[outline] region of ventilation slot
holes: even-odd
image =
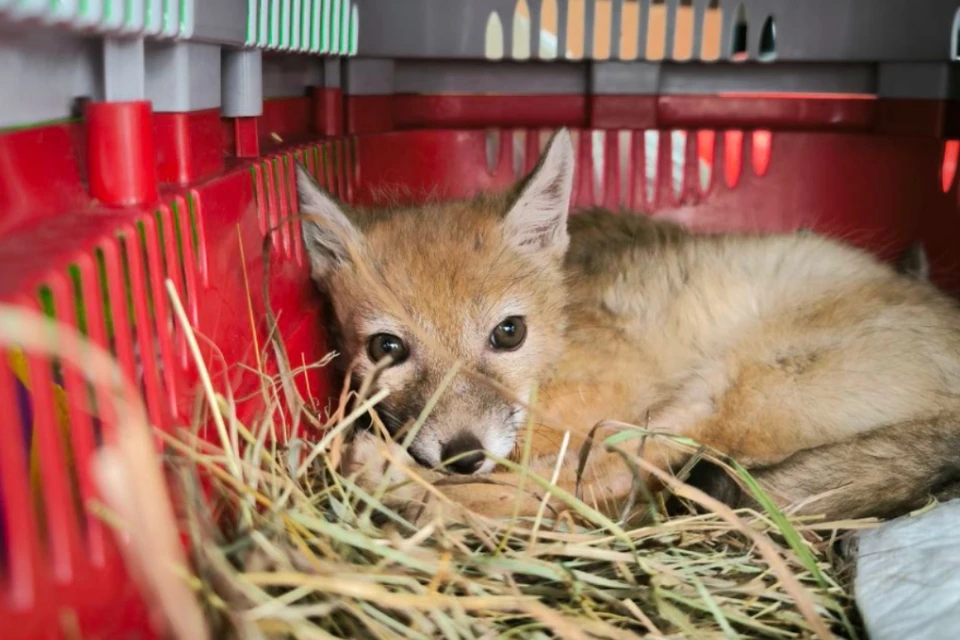
[[[580,59],[584,57],[585,53],[585,23],[586,13],[584,0],[568,0],[567,25],[567,32],[566,36],[567,50],[566,54],[569,59]]]
[[[621,22],[620,32],[618,36],[620,40],[619,49],[620,58],[623,60],[634,60],[639,56],[640,50],[639,44],[640,38],[639,25],[640,27],[640,3],[636,1],[626,1],[622,3],[621,12]]]
[[[707,195],[711,189],[713,181],[715,152],[716,135],[714,131],[710,130],[700,130],[697,134],[697,149],[699,184],[701,195]]]
[[[514,177],[517,179],[522,178],[525,174],[526,149],[527,131],[519,129],[513,131],[511,136],[512,144],[512,164]]]
[[[619,201],[626,209],[633,209],[634,207],[631,196],[634,186],[632,185],[634,173],[633,158],[633,132],[630,130],[619,130],[617,133],[617,153],[619,185]]]
[[[644,164],[643,169],[644,179],[643,201],[645,205],[652,209],[655,205],[655,199],[657,187],[659,151],[660,145],[660,133],[656,130],[648,130],[643,132],[644,136],[643,140],[644,146],[643,150]]]
[[[728,131],[724,133],[724,174],[727,187],[732,189],[738,185],[742,171],[743,153],[743,131]]]
[[[686,159],[687,132],[683,130],[673,130],[671,133],[671,143],[670,147],[671,151],[670,161],[671,165],[671,172],[672,194],[676,202],[679,202],[683,194],[684,188],[684,178]]]
[[[646,38],[645,57],[648,60],[658,61],[663,59],[666,54],[666,36],[667,32],[666,17],[666,8],[663,0],[654,0],[650,5],[647,18],[648,29]]]
[[[86,278],[79,266],[74,264],[70,266],[68,271],[72,297],[74,320],[77,329],[83,337],[103,347],[103,334],[94,324],[98,324],[100,303],[97,299],[96,293],[91,286],[88,296],[85,292],[85,280],[90,284],[94,281],[93,274],[88,271]],[[96,446],[100,446],[103,441],[102,426],[98,418],[99,414],[97,395],[92,384],[78,379],[78,384],[82,385],[82,393],[78,396],[77,409],[87,413],[94,418],[90,427],[93,431],[93,438]]]
[[[723,19],[722,10],[719,5],[719,0],[710,0],[703,15],[701,24],[702,28],[700,47],[700,58],[704,61],[715,61],[719,59],[721,55],[722,25]]]
[[[948,192],[952,186],[957,173],[958,163],[958,157],[960,157],[960,141],[956,140],[950,140],[945,143],[941,168],[941,186],[944,193]]]
[[[28,476],[28,460],[33,420],[29,391],[20,377],[25,376],[25,364],[20,352],[0,351],[0,406],[10,407],[6,414],[14,418],[13,424],[19,423],[19,428],[0,428],[0,583],[12,591],[18,588],[32,596],[31,582],[33,569],[29,552],[35,552],[37,543],[33,511],[30,506],[30,492]],[[14,549],[18,550],[16,554],[8,553]]]
[[[745,7],[741,3],[736,11],[731,34],[731,58],[736,61],[745,60],[748,56],[748,26]]]
[[[143,266],[139,244],[126,233],[120,236],[120,251],[123,288],[132,345],[133,378],[141,393],[145,397],[150,419],[154,425],[163,425],[162,398],[158,376],[153,364],[155,345],[151,329],[152,300],[147,297],[147,284],[144,279]]]
[[[558,15],[557,0],[543,0],[541,5],[539,42],[538,51],[539,57],[543,59],[552,59],[560,57],[565,57],[565,52],[560,51],[558,35]]]
[[[598,60],[606,60],[610,58],[613,39],[613,11],[612,0],[596,0],[594,7],[593,46],[593,59]]]
[[[773,16],[768,16],[763,25],[760,38],[759,59],[762,61],[773,61],[776,57],[776,25]]]
[[[531,54],[530,50],[531,34],[530,12],[526,0],[517,0],[514,10],[512,22],[512,49],[511,56],[513,59],[524,60],[529,59]]]
[[[485,34],[485,57],[490,60],[500,60],[504,57],[503,27],[499,15],[495,12],[491,12],[486,23]]]
[[[680,5],[676,9],[674,20],[674,35],[672,57],[675,60],[682,61],[689,60],[693,57],[694,41],[694,22],[695,18],[692,5],[692,0],[681,0]]]
[[[209,285],[209,271],[207,267],[207,257],[205,247],[205,240],[202,222],[202,215],[198,212],[199,204],[194,192],[191,191],[186,198],[186,208],[188,215],[190,230],[190,238],[198,271],[202,278],[205,286]]]
[[[772,149],[772,132],[765,130],[753,131],[751,138],[751,158],[754,174],[759,177],[766,175],[770,164]]]
[[[951,50],[951,58],[954,60],[960,60],[960,8],[958,8],[954,18],[952,27]]]
[[[24,354],[20,380],[27,393],[32,420],[29,441],[29,470],[35,514],[40,527],[41,536],[48,546],[54,565],[63,575],[69,575],[75,558],[79,559],[81,553],[81,535],[80,522],[84,521],[77,453],[72,440],[71,427],[82,428],[77,422],[76,398],[82,396],[76,368],[72,368],[66,376],[62,361],[34,354]],[[37,291],[38,305],[45,316],[69,326],[75,324],[70,321],[71,289],[64,278],[58,278],[56,282],[43,285]],[[72,402],[68,395],[71,390],[75,395]],[[59,317],[61,308],[66,316]]]

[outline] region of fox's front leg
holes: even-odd
[[[580,469],[580,451],[569,450],[563,460],[558,461],[556,456],[537,457],[530,462],[526,476],[514,471],[497,472],[484,475],[451,475],[439,473],[420,466],[396,443],[384,441],[371,434],[361,434],[349,448],[344,459],[343,470],[363,490],[372,494],[385,483],[387,489],[382,502],[414,524],[421,524],[433,519],[462,520],[466,512],[491,518],[534,517],[554,486],[567,495],[580,497],[588,504],[610,516],[618,515],[623,502],[635,488],[634,475],[619,453],[603,450],[602,445],[595,445],[584,468]],[[564,510],[567,506],[562,497],[549,496],[547,513]]]

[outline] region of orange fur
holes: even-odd
[[[466,201],[389,210],[346,211],[300,176],[303,211],[318,218],[305,232],[316,279],[332,300],[345,351],[361,377],[374,368],[364,347],[372,334],[385,331],[401,336],[411,351],[408,360],[382,371],[374,386],[391,390],[382,411],[397,428],[414,420],[455,361],[462,363],[409,451],[428,466],[438,465],[446,442],[468,431],[491,453],[518,459],[524,449],[525,417],[533,416],[531,470],[548,479],[557,468],[557,484],[613,514],[634,488],[634,475],[619,452],[607,450],[600,441],[629,423],[659,433],[690,438],[742,462],[784,504],[833,517],[894,513],[913,507],[960,476],[960,313],[954,302],[917,276],[905,274],[848,245],[807,233],[780,236],[696,235],[646,217],[592,210],[567,217],[573,153],[565,132],[554,138],[535,172],[510,192]],[[418,518],[450,504],[493,517],[514,513],[518,475],[500,469],[470,483],[442,481]],[[375,487],[385,470],[371,435],[355,442],[347,468]],[[527,341],[514,352],[491,351],[488,335],[508,315],[524,316],[528,329]],[[637,455],[664,468],[676,468],[688,459],[690,451],[648,438]],[[395,505],[420,505],[430,492],[417,484],[391,494]],[[518,505],[521,515],[535,514],[543,491],[535,490]],[[583,478],[578,477],[579,452],[592,441]],[[523,408],[535,386],[539,394],[532,414]],[[564,460],[556,461],[565,432],[571,440]],[[407,453],[394,447],[392,457],[413,464]],[[418,471],[433,482],[443,479],[436,471]]]

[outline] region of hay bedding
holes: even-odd
[[[288,382],[301,372],[282,365],[278,378],[261,377],[267,409],[253,424],[239,424],[229,389],[216,389],[209,373],[203,372],[197,425],[213,423],[215,436],[208,442],[196,437],[197,426],[162,436],[166,450],[160,462],[142,406],[112,360],[68,330],[24,310],[0,308],[0,342],[50,354],[75,365],[94,382],[113,389],[120,428],[118,441],[96,454],[93,471],[105,503],[88,506],[121,531],[128,564],[170,635],[179,638],[237,637],[242,638],[821,638],[859,636],[847,579],[834,553],[839,534],[874,525],[871,521],[828,523],[794,520],[772,507],[741,468],[730,471],[767,506],[763,512],[731,511],[678,480],[669,479],[673,493],[691,505],[689,516],[663,517],[662,499],[646,505],[646,517],[630,526],[604,518],[587,504],[552,490],[539,518],[499,522],[467,515],[458,522],[430,522],[417,530],[384,505],[385,486],[367,494],[337,472],[337,462],[357,420],[372,413],[383,395],[343,393],[335,410],[323,420],[313,414]],[[269,434],[289,428],[301,421],[309,437],[277,447]],[[170,282],[167,288],[198,362],[200,353]],[[186,557],[179,543],[182,533],[190,543]],[[266,348],[282,358],[281,343]]]

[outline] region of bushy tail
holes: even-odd
[[[877,429],[853,439],[800,452],[774,466],[750,470],[762,487],[783,506],[799,506],[794,513],[806,515],[824,515],[828,520],[867,517],[891,518],[923,506],[932,496],[942,501],[960,496],[960,415],[950,414],[930,419],[895,424]],[[735,482],[715,466],[695,469],[689,480],[728,504],[737,507],[756,506],[754,500],[737,486]]]

